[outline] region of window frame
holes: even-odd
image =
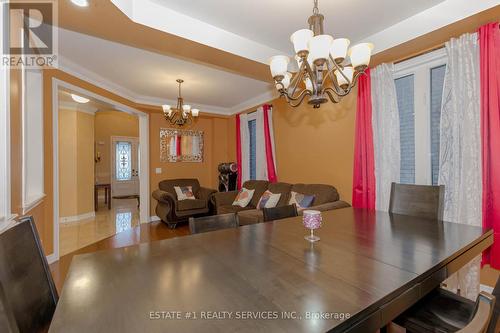
[[[250,157],[251,155],[250,146],[251,148],[251,137],[249,124],[253,121],[257,122],[257,112],[254,112],[247,114],[247,122],[246,126],[248,127],[248,133],[249,133],[248,137],[248,141],[249,163],[248,167],[249,169],[248,175],[250,180],[255,180],[257,177],[257,170],[255,170],[255,175],[256,175],[255,179],[252,179],[251,159]],[[257,149],[255,145],[255,150],[256,148],[255,155],[257,159]],[[256,169],[256,164],[255,167]]]
[[[431,143],[431,128],[430,124],[431,120],[431,69],[447,64],[448,60],[445,48],[441,48],[396,64],[395,65],[393,77],[394,80],[410,75],[414,75],[414,112],[415,144],[415,184],[432,185]]]

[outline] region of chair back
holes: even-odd
[[[32,216],[22,218],[14,225],[0,234],[0,328],[7,323],[8,327],[5,332],[40,332],[48,329],[58,301],[58,296],[40,240]]]
[[[445,189],[444,185],[436,186],[402,184],[392,183],[389,207],[389,211],[390,213],[442,220],[444,211],[444,193]]]
[[[268,208],[264,208],[262,209],[263,213],[263,218],[264,222],[283,219],[285,218],[294,217],[298,216],[297,209],[295,204],[291,204],[293,205],[289,205],[280,207]]]
[[[238,217],[234,212],[229,214],[225,214],[210,216],[196,218],[190,217],[189,220],[189,226],[191,234],[203,233],[206,232],[239,227],[239,221]]]
[[[500,276],[497,280],[496,284],[492,293],[492,295],[496,297],[496,303],[495,303],[490,323],[488,328],[487,333],[496,333],[500,332]]]
[[[194,179],[172,179],[164,180],[159,182],[159,189],[163,191],[167,192],[171,194],[177,199],[177,195],[174,188],[176,186],[182,187],[187,186],[191,186],[192,190],[195,195],[199,192],[200,188],[200,184],[198,180],[199,179],[192,178]]]

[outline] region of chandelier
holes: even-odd
[[[194,108],[192,109],[190,105],[184,104],[183,99],[181,95],[181,84],[185,81],[181,79],[177,79],[176,82],[178,82],[179,87],[178,90],[179,91],[177,100],[177,104],[176,108],[172,108],[171,105],[162,105],[163,112],[165,119],[169,121],[172,125],[176,126],[180,126],[189,125],[193,123],[194,118],[198,117],[199,113],[199,109]]]
[[[302,103],[306,96],[309,96],[308,104],[312,104],[314,108],[318,108],[324,103],[328,101],[327,96],[333,104],[338,102],[349,93],[356,84],[359,76],[364,73],[368,66],[373,47],[372,43],[363,43],[352,46],[349,50],[350,40],[343,38],[333,39],[332,36],[324,34],[323,26],[324,16],[319,13],[318,0],[314,0],[313,15],[308,18],[309,29],[301,29],[292,34],[290,38],[296,52],[295,59],[298,65],[298,71],[293,75],[287,70],[291,58],[281,55],[275,56],[270,59],[270,69],[277,89],[292,107],[297,107]]]

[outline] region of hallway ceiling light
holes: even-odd
[[[89,5],[89,4],[88,0],[71,0],[72,3],[80,7],[88,7]]]
[[[179,85],[178,92],[177,104],[176,108],[172,108],[172,106],[166,104],[162,106],[163,111],[165,119],[169,121],[173,125],[178,126],[191,125],[194,119],[199,116],[199,109],[195,108],[191,108],[191,105],[185,104],[181,95],[181,84],[185,81],[181,79],[177,79],[176,81]]]
[[[313,15],[308,18],[309,29],[301,29],[292,34],[290,38],[296,54],[294,61],[298,62],[299,70],[294,76],[288,71],[289,57],[281,55],[272,57],[270,61],[270,68],[275,84],[280,96],[284,96],[289,104],[294,107],[300,105],[306,96],[310,96],[308,101],[314,108],[318,108],[324,103],[328,101],[327,97],[334,103],[340,102],[341,98],[347,95],[357,83],[359,77],[368,67],[373,47],[372,43],[363,43],[355,45],[348,49],[350,41],[344,38],[337,38],[324,34],[323,24],[324,16],[319,13],[318,0],[314,0]]]
[[[84,104],[89,102],[90,101],[89,99],[75,94],[71,94],[72,99],[75,101],[75,102]]]

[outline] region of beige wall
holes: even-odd
[[[94,177],[94,115],[82,112],[78,112],[74,109],[63,108],[59,110],[59,214],[60,217],[65,217],[81,215],[94,211],[93,191]]]
[[[100,162],[96,164],[96,178],[99,183],[111,183],[111,136],[118,136],[139,137],[139,121],[137,116],[118,111],[108,110],[107,111],[98,111],[95,116],[95,145],[96,152],[99,152],[101,158]]]
[[[204,154],[202,163],[180,162],[176,163],[164,162],[160,162],[160,142],[159,138],[160,128],[170,128],[172,127],[164,118],[162,114],[150,114],[150,180],[151,178],[150,187],[151,191],[157,190],[159,181],[166,179],[185,178],[197,178],[202,186],[217,189],[218,178],[217,165],[222,162],[227,162],[230,154],[228,148],[228,142],[233,142],[233,135],[229,140],[229,135],[227,130],[230,119],[221,117],[201,118],[197,119],[195,124],[188,128],[194,130],[202,130],[204,133]],[[156,201],[151,198],[151,215],[155,215],[154,210],[156,206]],[[154,173],[156,168],[161,168],[163,173],[159,174]]]

